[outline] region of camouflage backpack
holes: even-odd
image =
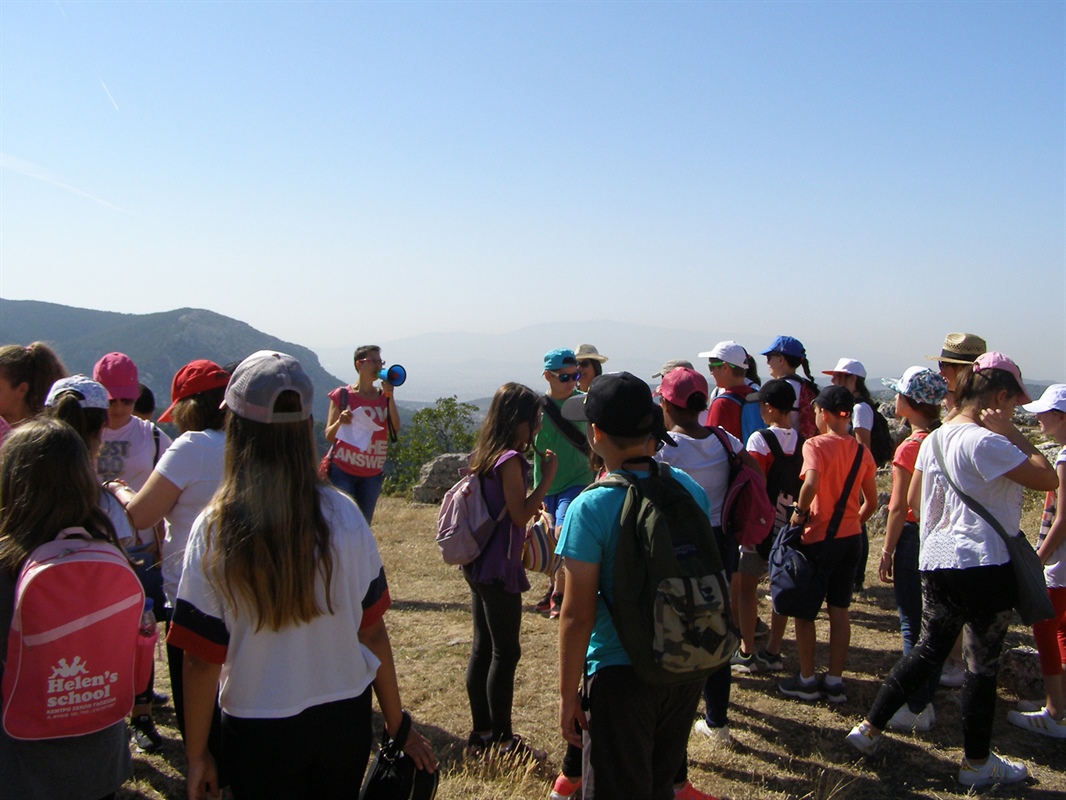
[[[639,678],[652,684],[675,684],[702,679],[728,663],[739,641],[730,623],[729,586],[710,521],[687,489],[672,476],[670,467],[648,459],[650,474],[645,479],[628,472],[614,472],[592,485],[624,488],[626,496],[622,507],[614,570],[615,598],[608,605],[614,626]]]

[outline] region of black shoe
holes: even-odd
[[[131,719],[129,724],[132,741],[139,752],[148,754],[157,752],[162,748],[163,738],[158,732],[151,717],[147,715],[141,715]]]
[[[169,695],[164,694],[153,690],[152,699],[152,703],[155,705],[165,705],[170,699]]]

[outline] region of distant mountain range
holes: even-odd
[[[306,347],[279,339],[238,321],[210,311],[188,308],[142,315],[90,310],[37,301],[14,301],[0,298],[0,343],[28,344],[34,341],[44,341],[55,349],[70,372],[91,375],[93,365],[104,354],[115,351],[126,353],[138,367],[140,380],[152,389],[160,411],[169,405],[171,380],[176,371],[191,360],[205,357],[221,365],[240,360],[259,349],[271,349],[292,355],[298,359],[312,380],[315,388],[314,415],[317,420],[325,420],[329,391],[345,382],[323,369],[315,353]]]
[[[208,358],[222,364],[238,360],[259,349],[276,349],[299,358],[315,384],[315,418],[324,422],[329,391],[355,377],[351,359],[355,345],[378,343],[388,364],[403,363],[409,379],[395,394],[403,419],[441,397],[454,396],[485,410],[496,388],[508,381],[522,382],[539,392],[547,388],[542,376],[542,357],[547,350],[592,342],[609,358],[606,371],[627,370],[654,384],[651,376],[666,359],[689,358],[701,372],[706,367],[695,354],[710,349],[715,342],[735,337],[739,341],[762,345],[767,334],[691,331],[607,320],[578,320],[561,323],[534,323],[516,330],[494,333],[440,332],[400,338],[350,342],[346,347],[308,347],[284,341],[222,314],[195,308],[140,315],[81,309],[44,302],[0,300],[0,344],[46,341],[55,347],[69,370],[89,374],[98,357],[115,349],[126,353],[138,364],[142,381],[151,387],[161,410],[169,403],[170,380],[178,368],[194,358]],[[836,353],[849,352],[845,343],[804,338],[809,352]],[[890,363],[889,353],[882,349],[863,353],[867,363]],[[892,397],[877,377],[866,381],[874,396]],[[1047,383],[1027,381],[1031,395],[1037,396]],[[768,378],[762,358],[757,358],[762,379]],[[828,384],[828,376],[815,374],[821,386]]]

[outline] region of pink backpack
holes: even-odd
[[[144,591],[121,550],[106,542],[94,539],[81,527],[61,530],[56,539],[38,547],[29,555],[18,577],[2,687],[3,700],[2,719],[4,730],[14,739],[35,740],[79,736],[102,730],[124,719],[132,708],[135,691],[134,671],[139,624],[144,609]]]
[[[495,519],[489,511],[483,492],[482,481],[479,475],[467,473],[446,493],[439,509],[436,542],[446,564],[465,565],[475,560],[481,553],[499,522],[507,512],[506,505]]]

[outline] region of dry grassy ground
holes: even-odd
[[[730,723],[736,742],[734,749],[717,749],[697,735],[689,741],[690,780],[702,790],[731,798],[887,800],[891,798],[956,798],[966,794],[954,780],[962,750],[958,690],[943,690],[936,697],[937,726],[922,736],[892,735],[875,760],[858,759],[843,738],[871,704],[882,677],[898,658],[900,643],[892,590],[877,580],[876,563],[882,540],[875,536],[867,578],[868,592],[853,604],[851,654],[845,680],[849,701],[839,706],[788,701],[776,692],[776,675],[735,676]],[[444,771],[438,797],[491,800],[545,800],[565,747],[556,730],[556,625],[531,608],[546,585],[541,575],[533,578],[522,629],[523,657],[518,670],[514,713],[516,730],[550,754],[546,766],[515,771],[464,762],[461,751],[471,726],[463,679],[471,638],[467,589],[458,571],[442,564],[433,541],[435,509],[383,497],[376,516],[375,533],[389,577],[393,605],[386,618],[392,638],[405,705],[435,745]],[[1027,734],[1006,723],[1005,714],[1016,699],[1001,688],[994,730],[994,747],[1001,753],[1026,760],[1034,777],[1028,785],[987,791],[986,795],[1066,799],[1066,747],[1064,743]],[[161,755],[136,757],[135,777],[119,798],[184,798],[183,757],[171,710],[163,707],[156,716],[169,740]],[[1029,641],[1028,631],[1017,625],[1010,633],[1008,646]],[[825,664],[827,622],[819,624],[819,663]],[[786,668],[795,668],[791,631],[785,642]],[[1023,528],[1035,532],[1035,517],[1030,507]],[[165,680],[166,670],[161,661],[157,673]]]

